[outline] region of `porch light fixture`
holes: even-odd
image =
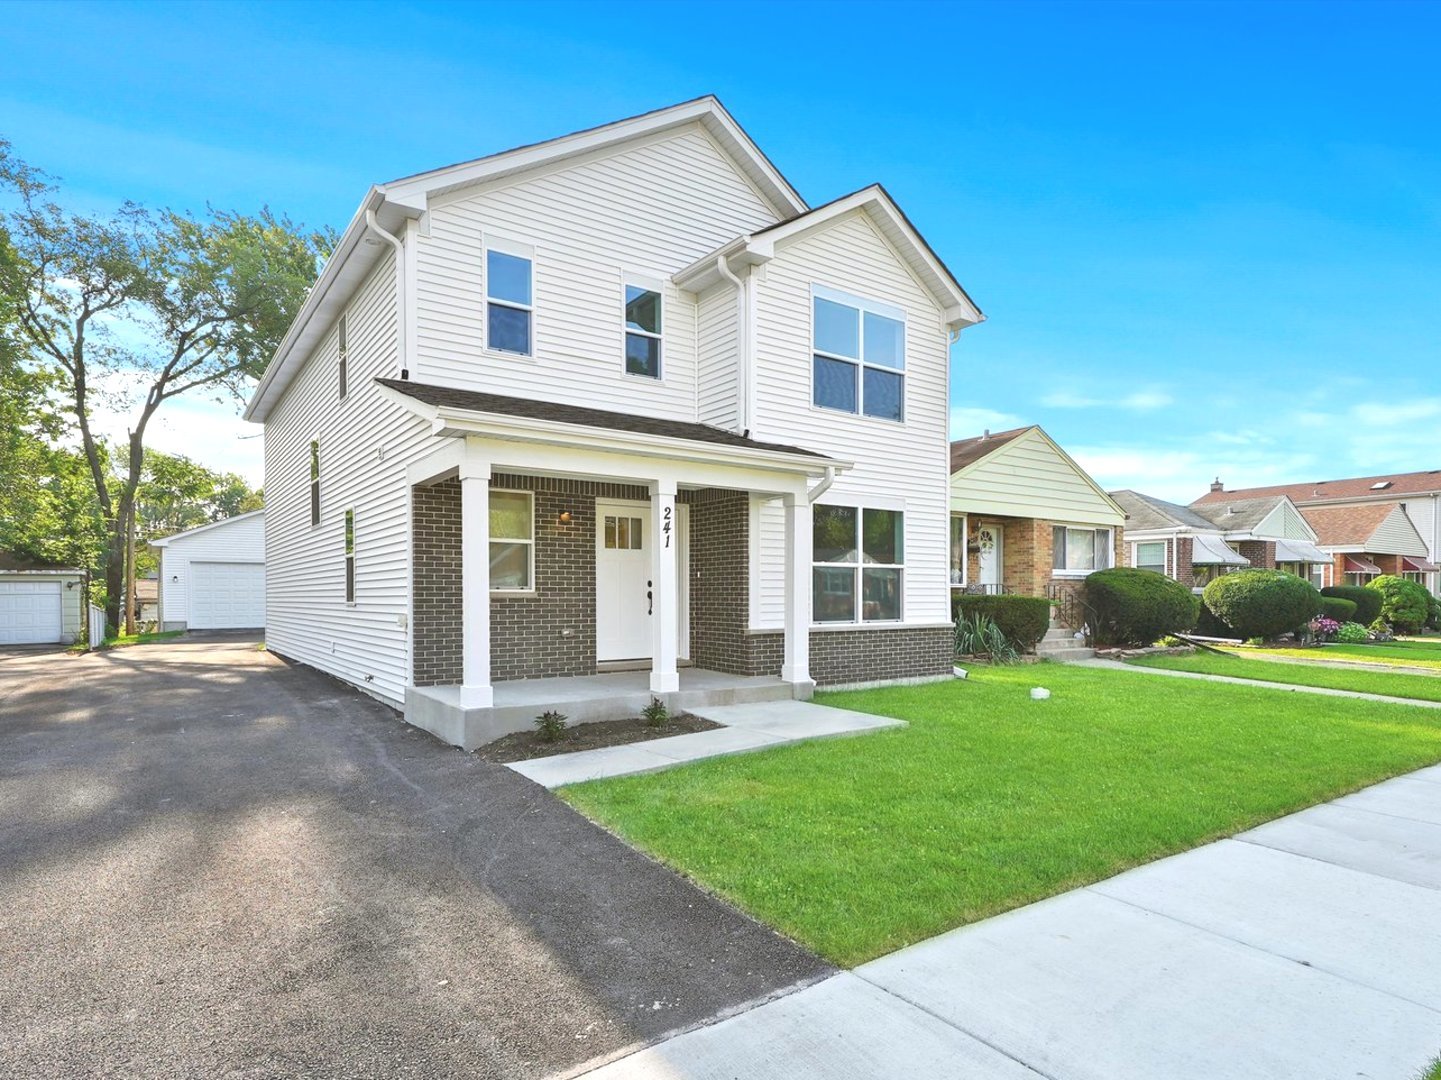
[[[562,510],[558,516],[558,522],[563,525],[571,523],[572,518],[572,513],[568,510]]]

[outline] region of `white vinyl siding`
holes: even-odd
[[[739,383],[737,337],[738,300],[736,288],[727,281],[700,293],[697,304],[697,421],[730,430],[739,430]]]
[[[409,674],[408,631],[411,553],[407,464],[438,446],[424,422],[382,396],[372,380],[398,373],[394,257],[387,251],[357,292],[348,309],[349,373],[350,390],[343,423],[325,423],[334,403],[335,334],[311,356],[266,424],[267,646],[279,654],[315,666],[400,706]],[[320,526],[311,529],[306,454],[318,424],[323,428],[323,506]],[[362,553],[355,564],[357,605],[345,604],[344,512],[353,509]]]
[[[1366,544],[1366,552],[1378,554],[1398,554],[1424,557],[1428,553],[1425,541],[1419,536],[1413,522],[1398,505],[1380,524]]]
[[[862,210],[780,244],[756,287],[756,354],[754,438],[795,445],[856,463],[855,468],[839,475],[825,498],[828,503],[886,507],[905,511],[906,566],[902,607],[905,625],[949,622],[949,506],[947,452],[949,356],[939,307]],[[814,282],[887,303],[906,312],[906,416],[904,425],[817,408],[812,403],[811,303]],[[762,515],[761,557],[783,562],[783,529],[771,524],[784,516],[779,504],[768,504]],[[773,597],[752,605],[755,628],[774,626],[780,601]],[[753,568],[752,588],[763,587],[766,564]]]
[[[1124,526],[1124,516],[1064,454],[1060,453],[1040,431],[1033,430],[1020,435],[981,460],[955,474],[950,481],[953,509],[973,514],[989,514],[1116,527]]]
[[[411,374],[418,381],[684,420],[696,418],[696,306],[693,295],[671,286],[667,277],[737,236],[775,222],[775,214],[699,126],[641,140],[594,158],[436,197],[427,218],[430,234],[419,236],[416,304],[418,351]],[[534,248],[533,358],[500,356],[484,350],[483,252],[489,235],[523,239]],[[664,279],[665,378],[649,381],[628,377],[617,357],[623,354],[624,332],[616,313],[617,282],[623,269]]]
[[[158,597],[162,629],[188,627],[192,619],[191,595],[197,573],[207,564],[239,564],[264,565],[266,555],[265,513],[254,513],[241,516],[173,538],[161,548]],[[326,364],[325,380],[327,394],[334,394],[333,367]],[[258,628],[264,624],[263,614],[249,626]],[[306,508],[308,524],[308,494]]]

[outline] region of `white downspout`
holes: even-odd
[[[750,404],[751,360],[751,346],[748,294],[746,283],[731,270],[724,255],[718,255],[716,264],[718,273],[736,287],[737,303],[737,428],[743,435],[748,435],[751,427]]]
[[[367,207],[365,221],[368,229],[376,235],[393,246],[396,254],[396,315],[397,349],[401,379],[409,380],[409,366],[406,345],[407,338],[406,333],[407,324],[405,278],[405,246],[403,242],[380,226],[374,210]]]
[[[807,503],[814,504],[817,499],[826,493],[833,484],[836,477],[836,467],[827,465],[825,477],[806,492]]]

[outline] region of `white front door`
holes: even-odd
[[[651,564],[650,509],[647,503],[596,502],[596,618],[597,660],[601,662],[646,659],[652,655],[651,622],[654,601]]]
[[[1002,556],[1003,534],[1001,526],[995,523],[983,522],[978,525],[979,556],[979,583],[987,588],[988,592],[998,592],[1003,580],[1002,569]]]
[[[63,634],[62,599],[64,590],[63,583],[51,580],[31,581],[0,581],[0,645],[61,642]]]

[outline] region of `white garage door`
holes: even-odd
[[[61,642],[62,638],[62,597],[63,583],[54,581],[0,581],[0,645]]]
[[[263,564],[191,562],[190,568],[189,600],[190,604],[189,629],[263,628],[265,624],[265,577]]]

